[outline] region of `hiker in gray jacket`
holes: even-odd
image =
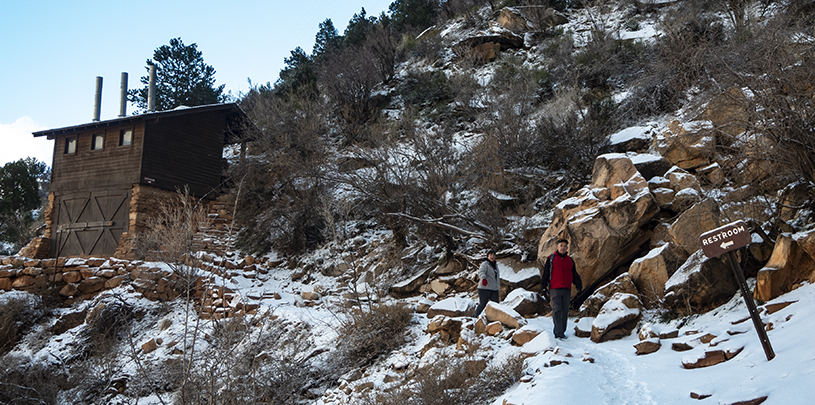
[[[473,316],[477,318],[486,306],[489,301],[499,302],[499,298],[500,276],[496,260],[496,251],[492,249],[488,251],[487,257],[482,263],[479,268],[478,273],[479,280],[477,289],[479,298],[479,304]]]

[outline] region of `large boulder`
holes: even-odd
[[[725,261],[727,255],[714,258],[707,258],[702,251],[698,249],[669,279],[665,285],[665,295],[664,302],[666,307],[676,313],[685,314],[689,311],[696,313],[705,311],[729,300],[738,289],[738,285],[730,267]]]
[[[672,120],[654,139],[654,146],[657,151],[674,165],[686,169],[693,169],[709,165],[712,161],[714,152],[715,140],[712,135],[713,127],[709,121],[696,121],[683,124],[676,120]]]
[[[517,34],[522,34],[528,31],[534,30],[534,26],[526,20],[526,19],[520,11],[514,8],[509,7],[501,8],[497,21],[499,25]]]
[[[541,314],[546,309],[546,301],[537,293],[520,288],[510,291],[502,303],[511,308],[525,318]]]
[[[493,302],[489,302],[485,308],[484,313],[489,322],[493,322],[497,321],[506,326],[512,328],[517,329],[527,324],[527,321],[519,314],[511,308],[505,305]]]
[[[619,153],[645,151],[652,144],[653,130],[652,126],[631,126],[609,136],[609,147],[615,152]],[[657,155],[652,155],[658,160],[660,157]],[[646,178],[648,177],[643,173]]]
[[[593,320],[592,325],[591,340],[596,343],[617,339],[627,336],[632,332],[641,318],[641,304],[639,300],[635,295],[623,293],[616,293],[610,300],[605,303],[597,317]]]
[[[674,245],[680,248],[686,257],[701,249],[700,237],[703,233],[717,228],[721,226],[718,206],[713,199],[705,199],[684,212],[678,217],[670,227],[669,234]]]
[[[798,240],[793,236],[782,235],[778,236],[770,259],[758,273],[754,297],[764,301],[769,301],[783,294],[792,290],[795,285],[803,281],[812,281],[815,277],[815,262],[800,245],[806,245],[810,250],[815,244],[815,232],[809,232],[804,234],[798,234]]]
[[[540,270],[534,263],[522,262],[512,257],[500,259],[497,262],[499,267],[501,283],[500,289],[502,297],[506,297],[509,292],[518,289],[522,289],[532,291],[538,291],[541,287],[541,279]]]
[[[450,317],[472,316],[475,311],[477,304],[473,300],[456,297],[449,297],[434,304],[427,310],[427,317],[432,319],[438,315],[444,315]]]
[[[621,154],[606,154],[598,157],[595,162],[591,185],[581,189],[575,197],[566,200],[557,205],[553,217],[553,221],[542,237],[538,249],[539,260],[543,261],[547,256],[555,251],[557,240],[563,238],[570,241],[569,250],[583,281],[584,286],[588,286],[605,276],[617,263],[622,252],[642,234],[641,227],[649,222],[659,210],[646,181],[636,169],[630,158]]]
[[[629,273],[623,273],[612,281],[599,288],[580,306],[580,318],[593,317],[597,317],[605,303],[609,301],[615,294],[622,293],[634,295],[638,294],[637,289],[630,276]]]
[[[708,103],[698,120],[706,121],[710,121],[719,133],[728,134],[731,138],[736,137],[745,132],[750,120],[750,110],[753,104],[746,96],[740,88],[732,87],[722,94],[715,97]]]
[[[665,284],[668,280],[683,263],[685,259],[684,254],[678,247],[671,243],[667,243],[650,251],[646,256],[637,259],[630,265],[628,273],[647,307],[659,303],[664,296],[664,292]]]

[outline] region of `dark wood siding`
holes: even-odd
[[[99,128],[72,133],[68,135],[61,135],[55,138],[54,153],[52,167],[52,180],[50,188],[56,195],[79,190],[95,190],[115,188],[128,188],[139,181],[140,166],[144,133],[144,123],[137,122],[124,125]],[[133,137],[131,145],[125,146],[119,146],[120,130],[133,129]],[[91,150],[91,143],[94,134],[104,134],[104,147],[100,150]],[[76,152],[71,154],[65,154],[65,143],[68,138],[77,138]]]
[[[51,257],[66,256],[110,256],[115,252],[119,244],[122,234],[128,230],[131,190],[127,189],[113,190],[115,189],[69,193],[54,197],[54,216],[51,249]]]
[[[226,116],[221,110],[208,113],[160,118],[156,120],[146,120],[141,177],[141,183],[170,190],[181,189],[187,184],[194,195],[202,196],[216,187],[220,182],[222,167],[222,156]]]

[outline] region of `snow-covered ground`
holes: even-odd
[[[773,325],[768,335],[776,357],[769,362],[750,320],[743,321],[749,314],[742,298],[738,293],[728,304],[708,313],[685,319],[674,320],[663,326],[679,329],[679,338],[661,340],[662,346],[656,353],[638,356],[633,345],[640,342],[636,334],[619,340],[596,344],[587,339],[570,336],[565,340],[548,340],[555,349],[527,360],[526,372],[533,376],[530,382],[518,384],[493,403],[529,404],[546,403],[571,404],[688,404],[699,403],[691,394],[710,396],[701,403],[731,404],[767,396],[766,404],[810,404],[815,390],[815,347],[811,343],[815,322],[811,309],[815,302],[815,285],[808,284],[768,303],[794,302],[785,308],[772,314],[762,312],[762,322]],[[700,344],[690,351],[678,352],[671,349],[672,342],[687,342],[707,332],[717,336],[711,343],[720,348],[744,347],[743,351],[727,362],[705,368],[684,369],[682,359],[693,360],[709,348],[709,344]],[[551,330],[551,318],[530,319],[530,323]],[[569,363],[550,367],[546,365],[555,357]],[[595,362],[582,361],[582,357],[591,357]],[[694,335],[684,335],[689,332],[699,332]]]

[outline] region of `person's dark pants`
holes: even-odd
[[[479,304],[473,316],[474,317],[478,317],[484,309],[489,301],[499,302],[499,291],[495,290],[477,289],[479,298]]]
[[[565,337],[566,326],[568,321],[568,316],[571,294],[571,289],[558,288],[550,290],[551,304],[553,312],[554,333],[555,337]]]

